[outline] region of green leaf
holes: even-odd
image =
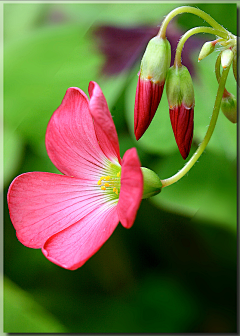
[[[67,332],[64,326],[59,323],[56,318],[52,315],[36,302],[34,300],[31,295],[20,288],[7,278],[5,276],[4,283],[4,332],[9,333],[63,333]]]

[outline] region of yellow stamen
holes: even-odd
[[[118,189],[116,189],[115,194],[118,195]]]
[[[106,187],[110,187],[109,183],[105,183],[104,186]]]
[[[99,185],[101,185],[101,180],[100,180],[96,183]]]
[[[114,187],[113,190],[114,193],[116,191],[116,187]]]
[[[117,175],[118,178],[120,176],[120,172],[118,172]]]
[[[102,191],[103,190],[106,190],[106,187],[105,186],[101,186]]]
[[[105,179],[107,181],[111,180],[110,179],[110,176],[106,176]]]

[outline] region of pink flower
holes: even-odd
[[[104,96],[99,86],[94,82],[90,82],[89,87],[90,101],[84,92],[78,88],[69,88],[59,108],[55,111],[48,124],[46,135],[46,146],[49,157],[63,175],[44,172],[32,172],[23,174],[15,178],[9,188],[7,197],[10,217],[19,240],[23,245],[32,248],[41,248],[44,255],[52,262],[66,269],[75,270],[84,264],[103,245],[113,232],[120,221],[125,228],[129,228],[133,225],[143,194],[143,176],[135,147],[126,151],[121,161],[117,133]]]

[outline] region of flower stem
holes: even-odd
[[[176,15],[184,13],[189,13],[194,14],[200,17],[208,23],[214,28],[218,30],[223,32],[228,33],[226,29],[225,29],[219,24],[209,15],[200,9],[189,6],[183,6],[177,8],[173,10],[167,15],[162,23],[162,24],[159,31],[158,36],[162,38],[166,38],[166,32],[167,26],[169,23]]]
[[[186,32],[181,38],[177,46],[174,65],[177,66],[181,66],[181,55],[183,47],[188,38],[190,38],[192,35],[200,33],[207,33],[219,36],[225,39],[229,38],[228,37],[228,33],[221,31],[218,30],[214,28],[208,27],[195,27]]]
[[[193,155],[183,168],[177,173],[171,177],[163,180],[161,180],[162,186],[163,187],[169,186],[170,185],[176,182],[182,178],[193,166],[201,155],[205,149],[213,133],[215,127],[219,112],[221,104],[222,96],[224,91],[225,85],[229,71],[230,67],[229,65],[227,68],[223,69],[223,71],[220,79],[216,98],[210,123],[208,129],[204,138],[202,142],[199,146],[195,153]]]

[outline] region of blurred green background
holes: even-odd
[[[220,114],[214,134],[207,148],[196,164],[186,176],[176,184],[164,189],[161,194],[142,202],[134,225],[129,231],[119,225],[109,240],[83,267],[75,271],[68,271],[49,262],[40,251],[27,248],[18,241],[9,217],[6,200],[4,206],[4,274],[4,332],[11,333],[196,333],[216,332],[232,333],[237,331],[237,237],[236,233],[237,211],[237,161],[236,157],[237,127]],[[109,105],[119,136],[121,155],[130,147],[136,147],[142,164],[156,171],[161,179],[166,178],[177,172],[184,164],[176,146],[170,122],[165,91],[157,113],[143,138],[136,142],[133,132],[133,112],[138,69],[144,49],[139,47],[137,60],[124,70],[111,76],[102,72],[107,57],[99,50],[99,43],[94,32],[101,26],[107,26],[133,29],[137,27],[158,27],[166,14],[181,3],[126,3],[88,3],[64,4],[58,3],[4,4],[4,185],[5,201],[9,184],[15,176],[28,171],[45,171],[59,173],[46,154],[44,139],[47,125],[52,114],[60,104],[68,87],[76,86],[87,92],[89,81],[94,80],[101,86]],[[204,35],[198,39],[199,47],[191,48],[191,39],[187,42],[190,47],[189,57],[193,63],[196,74],[193,78],[196,98],[194,136],[191,154],[196,150],[207,130],[217,89],[214,66],[217,55],[215,52],[198,64],[197,57],[204,40],[213,39],[211,35]],[[236,34],[237,9],[235,4],[193,3],[192,5],[204,10],[231,32]],[[174,19],[176,35],[198,25],[207,25],[203,20],[189,14],[182,14]],[[120,49],[121,56],[128,50],[124,46],[124,36],[112,45],[113,56],[110,61],[117,65],[119,61],[115,51]],[[236,95],[236,84],[231,71],[226,88]]]

